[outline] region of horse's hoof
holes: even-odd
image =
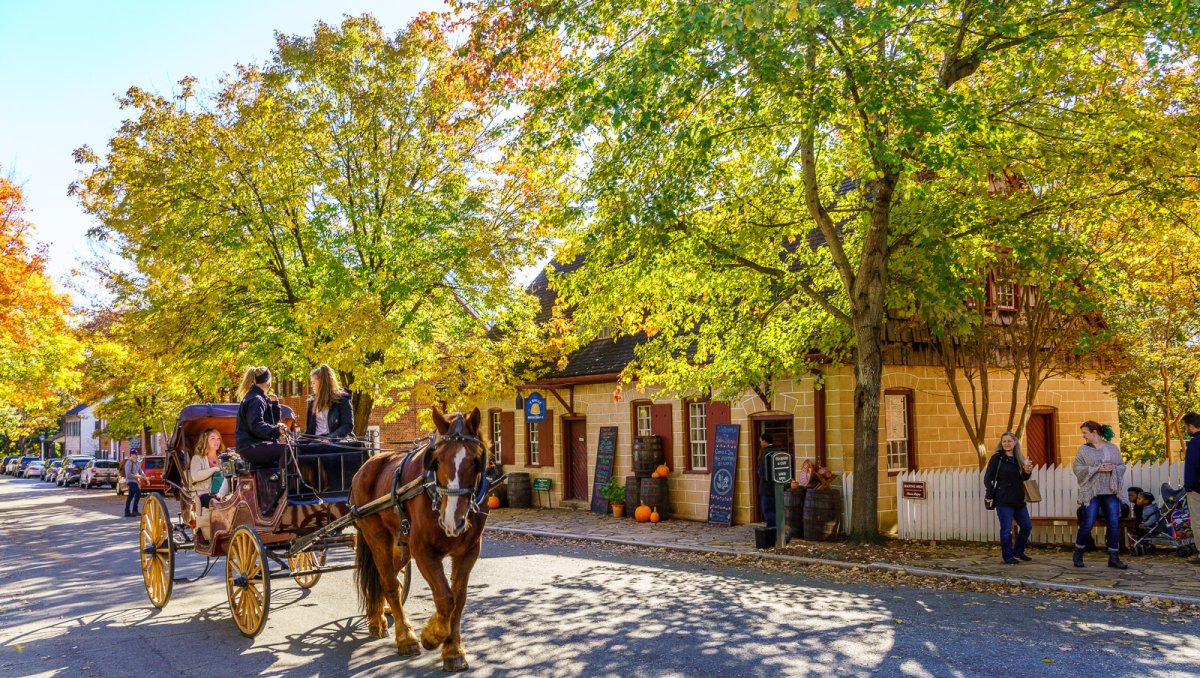
[[[434,641],[429,638],[423,633],[421,639],[421,645],[427,650],[432,650],[440,646],[441,642]]]
[[[386,624],[382,625],[370,625],[369,632],[370,636],[380,638],[385,638],[388,634],[388,629]]]
[[[465,657],[451,657],[443,659],[443,670],[449,672],[457,672],[469,669],[468,664]]]
[[[409,657],[421,655],[421,650],[420,643],[414,638],[398,642],[397,645],[397,651],[399,655]]]

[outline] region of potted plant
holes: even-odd
[[[609,502],[612,508],[614,517],[618,518],[623,517],[624,513],[625,490],[624,486],[618,484],[616,478],[610,478],[609,482],[600,489],[601,496]]]

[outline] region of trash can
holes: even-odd
[[[755,544],[757,549],[765,549],[774,547],[776,539],[776,529],[763,526],[755,526]]]

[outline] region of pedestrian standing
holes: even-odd
[[[775,446],[773,436],[769,433],[762,433],[760,437],[761,445],[760,458],[758,466],[759,470],[758,489],[760,505],[766,523],[766,527],[774,529],[777,523],[775,500],[775,489],[771,474],[770,464],[771,460],[771,455],[781,449]]]
[[[140,516],[139,506],[141,491],[140,485],[146,479],[142,472],[140,461],[140,451],[136,449],[131,449],[124,465],[124,470],[127,486],[127,496],[124,517]]]
[[[1185,456],[1184,471],[1184,485],[1192,528],[1194,533],[1200,521],[1200,413],[1190,412],[1182,417],[1185,428],[1191,437],[1187,443]],[[1192,558],[1189,563],[1200,565],[1200,558]]]
[[[1011,432],[1006,432],[1001,438],[994,454],[989,461],[985,474],[985,499],[989,507],[995,510],[1000,526],[1000,537],[1003,562],[1009,564],[1033,560],[1024,553],[1033,527],[1026,502],[1024,481],[1032,476],[1032,463],[1021,455],[1019,442]],[[1014,546],[1012,536],[1012,526],[1015,519],[1018,526],[1017,540]]]
[[[1102,511],[1106,524],[1106,542],[1109,558],[1107,566],[1122,570],[1129,568],[1119,558],[1120,535],[1119,528],[1121,501],[1125,495],[1123,484],[1126,467],[1118,447],[1110,441],[1114,435],[1111,427],[1088,420],[1079,428],[1086,442],[1079,448],[1072,467],[1079,485],[1079,503],[1084,509],[1076,540],[1073,563],[1077,567],[1084,567],[1083,556],[1086,548],[1087,538],[1095,523],[1097,517]]]

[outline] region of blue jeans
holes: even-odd
[[[1000,524],[1000,540],[1003,558],[1007,560],[1024,554],[1032,528],[1032,525],[1027,506],[1023,505],[1018,507],[1008,506],[996,506],[995,511]],[[1015,547],[1012,538],[1012,525],[1014,520],[1018,523],[1018,532]]]
[[[1119,524],[1120,516],[1120,499],[1115,495],[1100,495],[1092,498],[1088,504],[1084,506],[1075,545],[1077,549],[1085,549],[1088,542],[1088,538],[1094,526],[1099,513],[1103,512],[1106,523],[1106,544],[1110,553],[1118,553],[1120,544]]]
[[[125,505],[125,514],[135,513],[139,511],[138,505],[142,494],[138,482],[129,482],[127,485],[128,493]],[[130,508],[132,503],[132,512]]]

